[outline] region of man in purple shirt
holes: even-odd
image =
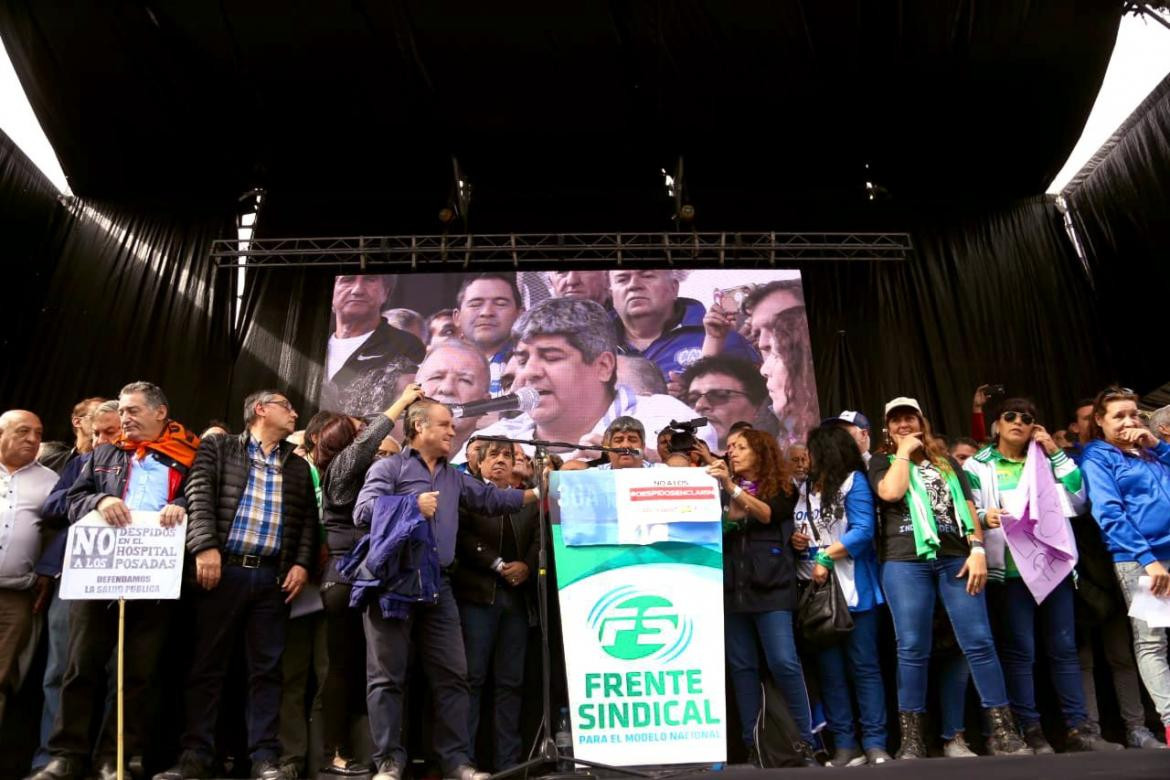
[[[407,620],[385,618],[376,602],[367,608],[363,620],[367,643],[367,702],[377,771],[372,780],[400,780],[407,757],[401,742],[403,694],[413,631],[418,631],[418,651],[432,689],[436,719],[433,738],[445,777],[457,780],[483,780],[489,775],[474,770],[469,758],[467,667],[459,615],[447,570],[453,562],[461,501],[471,509],[493,515],[513,512],[539,499],[539,490],[500,489],[448,465],[455,433],[451,411],[437,401],[423,398],[407,409],[405,429],[408,446],[400,453],[378,461],[370,468],[355,506],[354,521],[360,528],[369,526],[377,497],[385,495],[416,495],[420,512],[431,522],[443,571],[436,605],[416,605]]]

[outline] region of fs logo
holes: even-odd
[[[588,619],[603,650],[609,655],[619,660],[632,661],[654,656],[662,661],[670,661],[679,656],[689,645],[693,637],[693,623],[689,617],[679,612],[670,600],[657,595],[640,593],[630,586],[620,586],[603,595],[591,609]]]

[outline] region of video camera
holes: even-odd
[[[672,419],[666,428],[671,432],[668,448],[669,453],[688,453],[698,448],[698,441],[695,435],[698,429],[707,425],[709,421],[704,416],[680,423]]]

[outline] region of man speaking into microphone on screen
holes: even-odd
[[[413,603],[404,617],[387,615],[378,600],[368,605],[362,619],[367,641],[367,703],[377,771],[372,780],[401,780],[407,757],[401,739],[407,664],[413,637],[433,694],[435,717],[433,740],[445,777],[457,780],[482,780],[488,776],[473,769],[470,761],[467,666],[459,614],[448,572],[454,560],[460,505],[490,515],[514,512],[539,499],[539,490],[502,489],[458,470],[448,463],[456,430],[451,410],[433,399],[423,398],[408,406],[405,418],[406,447],[399,453],[375,462],[368,472],[355,506],[354,521],[359,528],[370,529],[380,497],[410,497],[432,532],[440,571],[433,603]],[[375,530],[371,529],[370,547],[389,544],[385,539],[374,540]],[[392,527],[385,535],[398,533]],[[400,521],[409,524],[409,516]]]
[[[661,394],[639,395],[616,381],[617,346],[615,329],[610,315],[601,305],[586,299],[556,298],[544,301],[525,312],[514,325],[512,334],[517,343],[513,354],[518,369],[512,389],[528,387],[540,393],[537,407],[512,419],[503,419],[480,430],[480,434],[565,442],[595,446],[601,444],[607,427],[623,415],[637,419],[645,430],[659,431],[672,421],[696,418],[695,411],[670,395]],[[707,424],[695,433],[713,450],[717,447],[717,432]],[[567,460],[592,455],[570,452],[560,454]],[[657,461],[657,453],[649,450],[647,457]]]

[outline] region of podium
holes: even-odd
[[[550,488],[550,521],[564,648],[574,755],[585,760],[620,766],[714,763],[726,761],[726,719],[721,508],[717,483],[702,469],[645,468],[552,473]]]

